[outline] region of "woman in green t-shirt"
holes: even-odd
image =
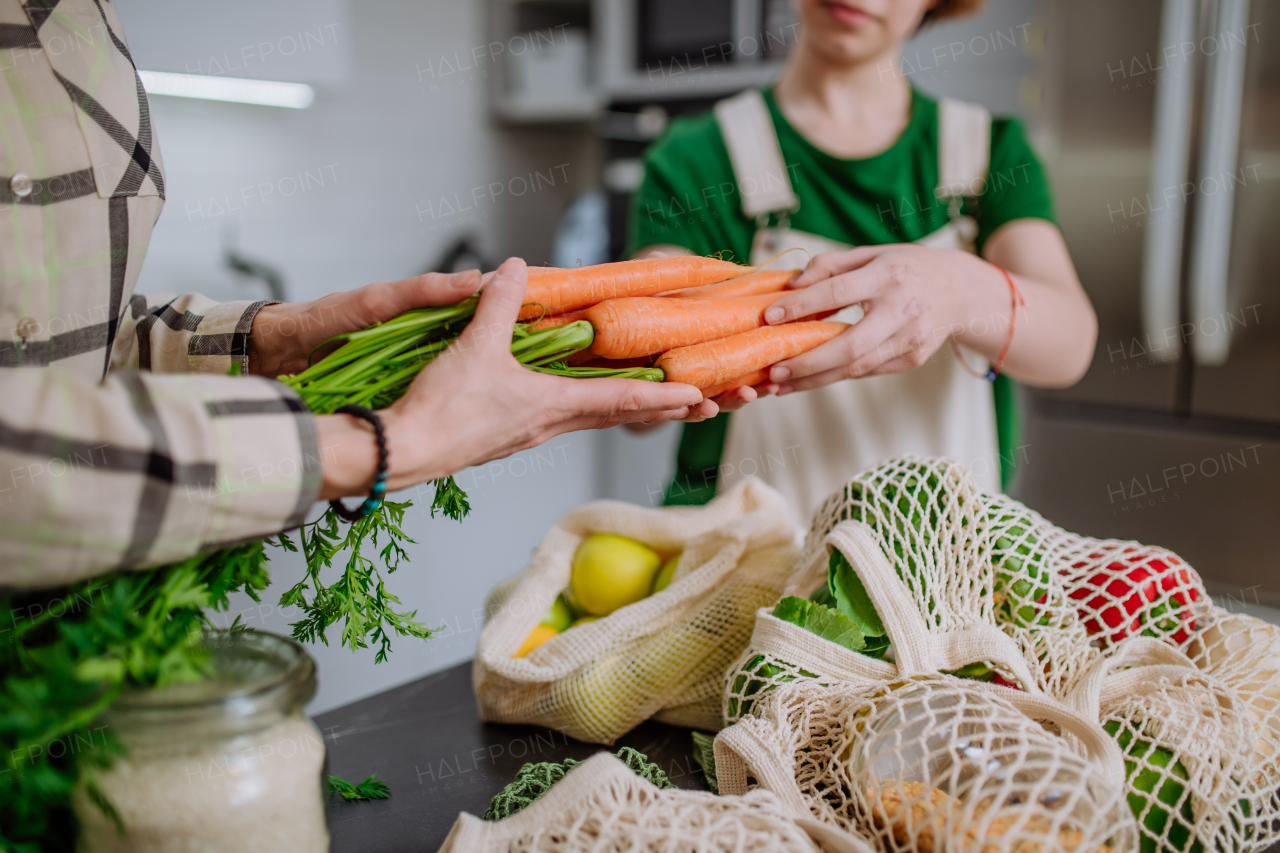
[[[967,465],[984,488],[999,490],[1001,461],[1008,467],[1017,443],[1008,376],[1043,388],[1073,385],[1087,369],[1094,347],[1097,322],[1054,221],[1049,183],[1016,118],[994,119],[980,106],[922,95],[900,74],[902,45],[923,22],[976,10],[983,0],[796,0],[801,36],[777,85],[728,98],[707,115],[676,121],[646,156],[645,177],[634,201],[628,255],[727,253],[756,265],[791,249],[772,266],[807,267],[790,293],[765,312],[770,324],[837,309],[854,325],[836,339],[808,353],[773,366],[767,383],[720,396],[721,417],[685,425],[668,503],[701,503],[738,477],[757,475],[784,492],[802,524],[823,498],[862,468],[903,453],[947,456]]]

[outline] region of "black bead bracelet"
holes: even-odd
[[[388,470],[387,462],[388,452],[383,424],[378,414],[366,407],[358,405],[346,405],[336,409],[335,413],[349,414],[367,421],[373,426],[378,450],[378,463],[375,479],[369,495],[357,509],[349,509],[338,500],[330,500],[330,506],[344,521],[355,522],[370,515],[381,507],[385,495]]]

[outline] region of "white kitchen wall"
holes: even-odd
[[[471,235],[490,259],[519,254],[544,264],[557,218],[575,194],[593,183],[597,170],[592,139],[583,129],[513,130],[490,122],[486,105],[487,65],[459,71],[474,46],[486,45],[482,4],[452,0],[322,3],[323,15],[304,0],[271,0],[269,16],[219,5],[223,27],[161,26],[146,19],[153,0],[118,0],[127,35],[139,23],[130,45],[139,68],[181,71],[184,60],[211,70],[210,57],[255,57],[259,44],[310,32],[310,52],[293,70],[277,49],[273,65],[254,76],[310,81],[318,90],[314,106],[301,110],[157,97],[150,101],[166,168],[168,197],[137,286],[144,292],[200,291],[220,300],[263,298],[263,286],[226,271],[220,259],[225,242],[283,272],[290,300],[307,299],[377,280],[408,276],[425,270],[460,236]],[[474,510],[463,523],[427,517],[430,491],[407,516],[405,528],[418,544],[410,547],[412,561],[389,579],[388,588],[440,634],[426,643],[398,638],[390,662],[375,666],[372,652],[318,645],[310,649],[320,665],[320,689],[309,710],[318,712],[472,657],[485,595],[497,581],[519,570],[555,518],[597,495],[598,436],[590,433],[559,438],[538,449],[458,475]],[[232,610],[246,625],[285,633],[296,613],[281,614],[274,606],[281,592],[303,575],[302,560],[283,553],[272,562],[273,583],[259,605],[239,595]],[[163,0],[167,18],[196,22],[209,5],[201,0]],[[320,61],[329,50],[333,69]]]

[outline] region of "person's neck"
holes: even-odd
[[[909,83],[897,71],[900,46],[884,54],[855,63],[837,63],[800,43],[794,50],[791,59],[775,87],[775,97],[784,115],[812,144],[836,156],[850,159],[870,156],[887,149],[898,139],[910,119],[912,95]]]

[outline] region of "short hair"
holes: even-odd
[[[973,14],[980,12],[986,0],[939,0],[934,6],[927,10],[922,20],[922,26],[945,19]]]

